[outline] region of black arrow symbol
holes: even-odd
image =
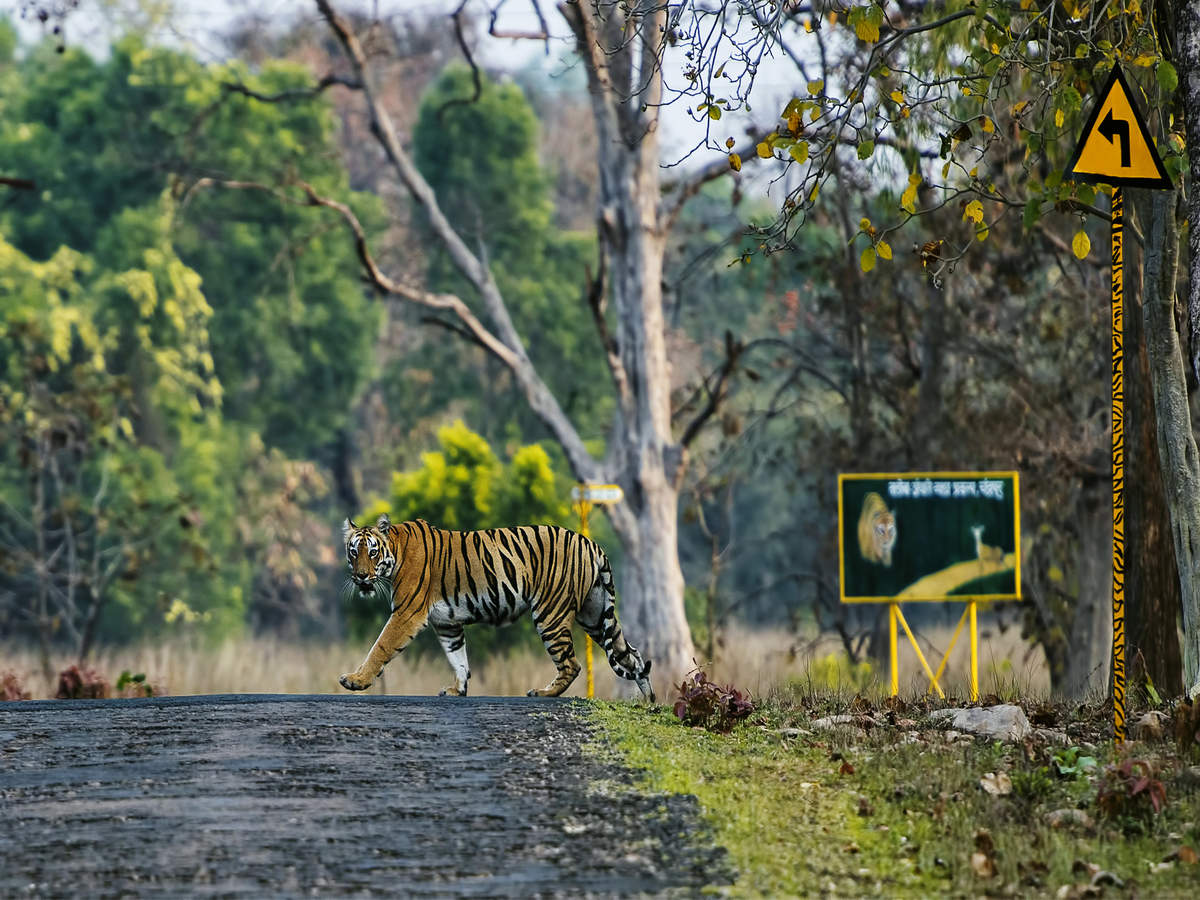
[[[1119,134],[1120,138],[1121,168],[1130,168],[1130,126],[1128,121],[1114,119],[1112,109],[1110,109],[1097,131],[1111,143]]]

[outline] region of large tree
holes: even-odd
[[[305,187],[308,202],[336,209],[355,232],[361,261],[368,279],[383,292],[455,316],[460,327],[508,368],[530,407],[562,448],[573,473],[582,481],[620,483],[625,499],[607,510],[627,560],[621,578],[622,616],[632,640],[655,661],[654,673],[661,687],[691,666],[693,649],[683,605],[683,580],[677,550],[677,504],[689,444],[717,408],[731,365],[723,366],[708,386],[706,401],[687,424],[673,421],[662,289],[663,263],[668,234],[684,202],[705,182],[729,169],[709,166],[665,192],[660,182],[658,130],[662,89],[661,55],[666,42],[666,9],[656,2],[563,4],[560,8],[572,31],[587,78],[597,142],[599,262],[588,294],[616,395],[616,411],[603,460],[594,456],[535,366],[489,261],[487,236],[459,232],[443,209],[443,200],[419,172],[383,101],[370,58],[352,21],[324,0],[316,4],[343,52],[349,68],[347,79],[361,92],[371,130],[395,176],[423,209],[432,234],[469,289],[462,294],[434,293],[383,273],[350,209]]]

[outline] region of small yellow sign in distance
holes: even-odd
[[[1155,147],[1148,128],[1133,99],[1133,94],[1118,65],[1114,65],[1112,73],[1099,101],[1094,107],[1083,130],[1073,158],[1066,171],[1068,177],[1081,181],[1154,188],[1171,188],[1172,184]]]
[[[577,502],[582,500],[595,504],[613,504],[621,502],[623,498],[623,491],[619,485],[611,484],[604,485],[598,484],[584,484],[573,487],[571,493],[572,500]]]

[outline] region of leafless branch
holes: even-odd
[[[685,447],[689,446],[699,433],[705,424],[718,410],[726,395],[726,387],[728,380],[736,368],[745,346],[735,340],[731,332],[727,331],[725,335],[725,359],[714,374],[705,378],[703,388],[708,397],[705,405],[685,428],[680,443]]]
[[[462,24],[462,14],[469,0],[463,0],[451,16],[454,23],[455,36],[461,50],[470,68],[473,84],[473,95],[468,98],[452,98],[441,105],[437,111],[437,120],[442,123],[446,111],[454,107],[472,105],[480,99],[482,92],[482,85],[480,71],[465,37]]]
[[[480,325],[474,326],[463,320],[493,352],[499,351],[514,375],[530,407],[560,443],[575,474],[582,479],[595,479],[601,469],[587,450],[580,436],[530,361],[491,271],[469,248],[444,215],[433,191],[401,144],[389,115],[367,79],[366,59],[362,46],[350,25],[327,0],[317,0],[318,8],[340,44],[357,78],[363,85],[361,92],[367,107],[371,131],[384,151],[396,175],[412,196],[425,210],[432,230],[444,247],[453,263],[478,292],[485,309],[496,330],[494,334]],[[433,296],[422,293],[422,299],[410,296],[418,303]],[[461,300],[455,298],[464,313],[470,314]],[[434,308],[450,308],[443,302]]]
[[[362,88],[360,82],[330,73],[322,77],[313,87],[291,89],[272,94],[264,94],[238,82],[222,84],[222,90],[227,94],[239,94],[266,103],[277,103],[308,99],[318,96],[330,87],[336,85],[354,89]]]

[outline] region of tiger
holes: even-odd
[[[892,562],[892,551],[896,542],[897,533],[894,513],[888,510],[881,496],[872,491],[865,496],[858,524],[858,541],[862,557],[869,562],[880,563],[886,567],[890,567]]]
[[[649,678],[651,662],[626,641],[615,611],[615,592],[610,562],[602,549],[587,537],[556,525],[523,526],[472,531],[454,531],[438,528],[421,519],[393,525],[384,513],[373,527],[360,527],[347,517],[342,527],[351,587],[365,597],[381,590],[389,599],[390,615],[373,647],[355,671],[341,675],[338,682],[349,691],[367,690],[385,667],[427,625],[431,625],[453,670],[456,681],[440,694],[466,697],[470,674],[463,626],[475,623],[507,625],[530,611],[538,634],[557,669],[557,677],[543,688],[528,690],[527,696],[560,696],[580,674],[570,629],[576,620],[586,634],[601,646],[615,674],[635,682],[645,699],[656,702]]]

